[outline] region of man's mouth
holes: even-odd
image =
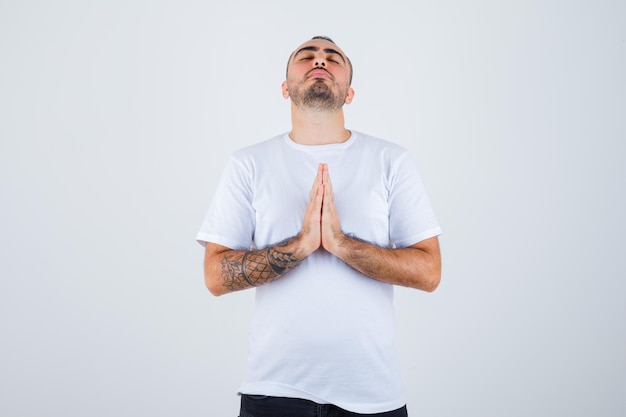
[[[329,73],[326,70],[322,69],[315,69],[311,71],[308,74],[307,78],[319,78],[330,79],[331,77]]]

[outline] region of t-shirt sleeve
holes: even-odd
[[[232,156],[228,162],[214,196],[211,202],[203,223],[196,237],[197,242],[204,246],[209,242],[219,244],[237,250],[246,250],[251,247],[255,226],[255,211],[252,204],[252,176],[251,169]]]
[[[393,164],[389,194],[389,224],[390,240],[395,247],[406,247],[431,237],[441,234],[441,229],[432,208],[430,200],[414,160],[409,153],[405,152]]]

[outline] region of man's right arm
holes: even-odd
[[[204,266],[205,285],[213,295],[217,296],[236,291],[265,284],[271,282],[297,266],[306,256],[298,247],[298,238],[292,238],[262,250],[249,251],[233,250],[224,246],[208,242],[206,244]]]
[[[236,291],[269,283],[294,268],[303,260],[320,247],[321,243],[321,231],[320,226],[323,191],[322,179],[323,168],[321,163],[318,168],[318,172],[310,192],[307,207],[304,214],[301,232],[296,236],[264,249],[252,251],[235,250],[218,244],[207,242],[205,251],[204,270],[205,283],[210,292],[217,296]]]

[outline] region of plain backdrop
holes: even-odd
[[[443,280],[432,295],[397,287],[398,344],[411,416],[626,416],[626,283],[625,279],[626,5],[622,0],[514,0],[366,2],[362,1],[157,1],[2,0],[0,8],[0,415],[10,417],[69,416],[236,416],[238,409],[236,390],[242,377],[253,291],[213,298],[203,285],[202,249],[194,240],[229,153],[290,129],[289,104],[280,94],[287,57],[302,42],[320,33],[333,38],[353,60],[355,101],[345,108],[347,127],[391,140],[412,150],[442,226]]]

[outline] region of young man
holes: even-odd
[[[214,296],[256,286],[256,308],[249,335],[249,355],[246,379],[239,391],[242,395],[241,417],[354,415],[406,416],[405,400],[394,345],[393,284],[433,291],[440,281],[439,227],[411,155],[401,146],[344,128],[343,105],[353,101],[351,61],[329,37],[315,37],[298,47],[289,57],[282,95],[291,99],[292,131],[237,151],[231,157],[196,240],[205,245],[205,283]]]

